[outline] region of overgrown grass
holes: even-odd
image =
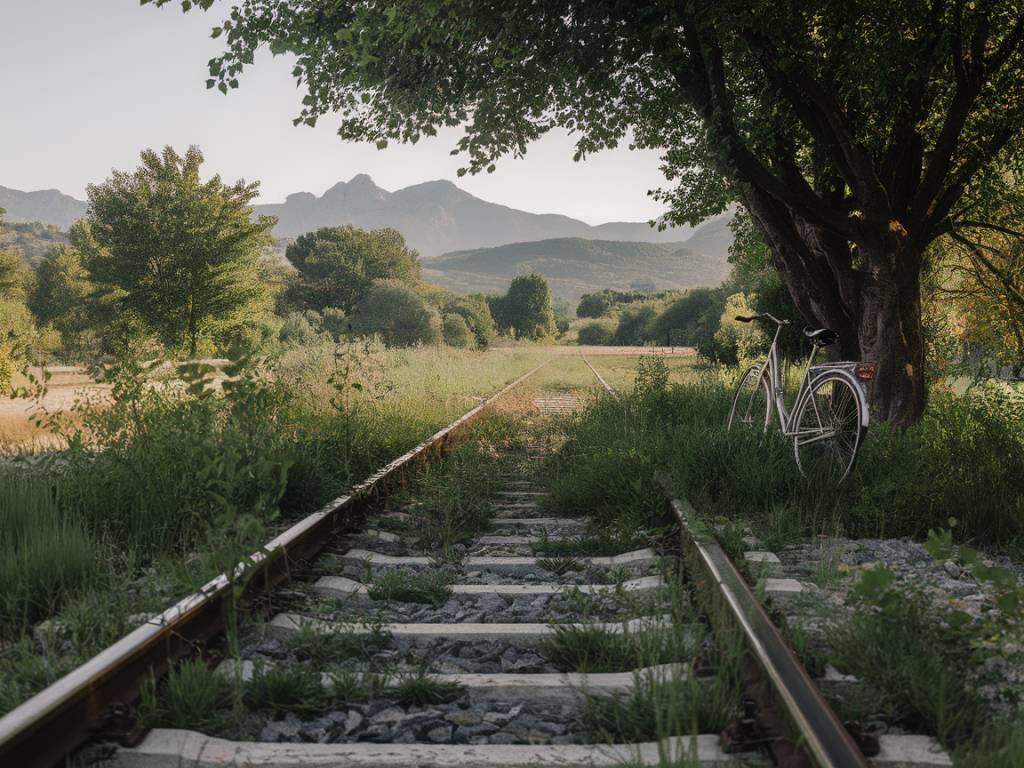
[[[584,563],[578,558],[573,555],[565,554],[560,554],[546,557],[541,557],[537,559],[537,566],[559,576],[563,576],[568,573],[584,569]]]
[[[310,713],[322,710],[327,704],[332,689],[324,686],[321,674],[315,666],[304,664],[283,665],[270,667],[257,664],[252,679],[245,684],[243,701],[249,709],[278,717],[289,712]]]
[[[0,503],[0,636],[14,644],[0,659],[0,714],[129,630],[131,614],[163,607],[244,558],[266,540],[268,529],[323,504],[544,358],[548,352],[530,348],[476,352],[429,349],[400,351],[325,347],[293,352],[274,362],[248,361],[219,373],[198,364],[155,382],[151,368],[125,361],[104,371],[103,398],[81,404],[71,413],[40,414],[43,422],[69,447],[21,484],[4,481]],[[43,651],[31,636],[34,622],[52,615],[60,637]],[[464,518],[451,516],[447,522],[453,536],[459,536]]]
[[[433,570],[423,573],[411,573],[397,569],[392,569],[372,578],[368,586],[368,594],[373,600],[393,601],[428,604],[438,607],[446,603],[451,594],[451,585],[454,576],[445,570]]]
[[[644,547],[649,541],[649,536],[644,536],[642,531],[626,537],[619,536],[603,530],[596,530],[587,534],[560,538],[552,537],[545,531],[540,540],[530,546],[535,555],[546,558],[569,557],[591,557],[612,556]]]
[[[857,697],[844,697],[840,709],[845,718],[864,721],[881,716],[907,730],[932,735],[955,756],[954,764],[969,766],[1015,766],[1024,755],[1022,723],[1008,719],[1005,709],[995,707],[984,690],[984,646],[993,628],[955,621],[955,612],[949,613],[936,606],[928,596],[914,589],[897,588],[893,575],[883,568],[865,571],[854,588],[854,610],[848,615],[828,622],[828,659],[842,672],[855,675],[866,685]],[[1004,697],[1007,693],[1004,681],[1000,681]],[[817,659],[820,649],[810,652]],[[1013,701],[1013,712],[1019,702]]]
[[[884,608],[857,610],[845,621],[839,622],[829,634],[832,663],[843,672],[857,676],[879,693],[881,701],[872,703],[912,732],[932,733],[944,744],[953,745],[977,733],[986,716],[986,708],[981,698],[966,685],[970,649],[964,639],[940,624],[924,595],[894,591],[887,595]]]
[[[492,413],[471,425],[464,436],[440,459],[423,465],[409,487],[389,498],[389,508],[400,509],[412,516],[410,520],[402,523],[401,531],[418,549],[428,552],[439,562],[459,562],[464,546],[487,526],[493,515],[493,498],[500,485],[500,476],[503,466],[515,459],[509,455],[519,448],[524,437],[522,426],[512,414]],[[435,588],[432,592],[439,597],[439,591]]]
[[[614,743],[639,743],[695,734],[720,732],[734,716],[742,689],[736,665],[719,669],[713,677],[701,679],[682,666],[660,670],[656,673],[637,673],[633,689],[629,693],[603,696],[584,696],[580,714],[581,724],[593,739]]]
[[[297,632],[287,640],[288,647],[297,658],[322,668],[353,658],[363,658],[376,652],[387,645],[390,639],[379,620],[358,625],[323,628],[311,622],[303,623]]]
[[[399,677],[394,692],[395,697],[399,703],[405,706],[425,706],[450,702],[460,697],[464,689],[456,683],[442,681],[422,670]]]
[[[202,660],[189,660],[170,670],[160,682],[150,677],[142,689],[139,714],[143,724],[150,728],[165,727],[212,732],[218,731],[230,724],[237,713],[235,689],[228,678],[215,672]]]
[[[668,473],[677,492],[689,498],[732,554],[747,548],[741,541],[747,524],[772,549],[819,534],[859,537],[925,537],[930,529],[945,529],[953,517],[957,539],[986,544],[987,549],[1020,555],[1024,527],[1024,400],[1019,392],[994,385],[979,385],[962,394],[936,390],[920,425],[901,431],[873,424],[852,476],[839,488],[810,483],[798,473],[790,444],[775,429],[767,434],[727,433],[725,422],[731,400],[731,374],[720,370],[704,371],[685,384],[669,386],[667,371],[650,361],[641,364],[634,392],[600,399],[568,425],[568,438],[559,456],[547,465],[550,508],[589,515],[602,530],[654,529],[665,521],[663,495],[652,479],[657,470]],[[984,658],[983,646],[992,638],[967,636],[929,610],[930,600],[914,595],[895,595],[890,610],[864,606],[829,636],[836,646],[826,659],[807,635],[790,638],[809,655],[812,667],[829,661],[866,681],[882,697],[847,703],[848,717],[868,719],[881,713],[909,730],[934,734],[966,765],[1011,765],[1022,756],[1021,724],[1001,722],[970,681]],[[596,658],[598,668],[616,650],[615,639],[581,636],[568,629],[554,648],[567,665]],[[607,716],[617,729],[628,731],[630,706],[644,717],[649,704],[636,700]],[[838,579],[835,557],[825,551],[813,577],[825,584]]]
[[[790,443],[775,430],[763,435],[724,430],[731,397],[729,373],[708,370],[687,384],[667,387],[666,378],[641,369],[641,379],[633,393],[600,399],[568,427],[568,439],[560,457],[549,466],[550,508],[591,514],[597,524],[622,525],[621,509],[632,510],[627,525],[647,528],[659,520],[662,495],[651,479],[656,468],[668,471],[676,488],[707,517],[750,521],[772,545],[819,532],[864,537],[924,537],[929,529],[943,527],[955,516],[958,536],[1009,550],[1019,549],[1024,526],[1024,397],[1005,388],[980,386],[962,395],[934,391],[922,423],[904,431],[873,424],[853,473],[839,488],[811,484],[797,472]]]
[[[96,581],[100,570],[100,548],[81,522],[74,519],[63,507],[59,496],[62,486],[41,475],[19,475],[4,471],[0,476],[0,639],[16,634],[16,629],[35,622],[59,610],[67,598]]]
[[[631,671],[640,668],[673,662],[683,662],[693,659],[703,636],[700,625],[671,623],[660,625],[652,621],[637,627],[624,623],[617,631],[598,625],[576,624],[554,624],[552,635],[543,639],[538,646],[539,653],[563,670],[590,673]]]

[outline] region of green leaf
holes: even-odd
[[[960,631],[970,624],[972,620],[971,616],[965,612],[957,610],[952,612],[947,616],[947,620],[951,628],[955,631]]]
[[[942,561],[949,559],[952,549],[952,531],[948,529],[939,529],[938,531],[929,529],[927,538],[924,544],[925,548],[934,559]]]
[[[887,567],[882,566],[862,571],[861,577],[854,586],[855,593],[868,603],[879,603],[895,582],[896,578],[894,573]]]

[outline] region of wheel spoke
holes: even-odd
[[[860,424],[860,407],[857,395],[850,383],[840,377],[830,378],[818,382],[809,395],[797,419],[794,439],[794,448],[801,472],[807,476],[817,476],[832,481],[842,481],[852,464],[858,448]]]

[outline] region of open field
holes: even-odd
[[[382,409],[396,414],[433,413],[435,424],[464,410],[473,399],[497,387],[501,382],[541,360],[551,356],[623,357],[623,362],[607,366],[613,375],[622,367],[622,384],[632,380],[629,359],[645,355],[659,355],[683,358],[694,355],[693,349],[682,347],[586,347],[519,345],[493,348],[482,352],[433,347],[403,350],[376,350],[361,363],[361,375],[380,391]],[[314,407],[326,407],[332,394],[328,379],[332,374],[335,350],[330,346],[297,349],[286,353],[276,365],[276,375],[287,378],[296,388],[298,397]],[[60,441],[31,421],[37,410],[35,401],[2,397],[0,401],[0,454],[60,448]],[[75,404],[87,398],[101,401],[109,395],[110,384],[97,384],[83,365],[46,368],[51,375],[46,394],[39,402],[48,411],[54,413],[69,412]],[[157,378],[164,379],[173,372],[169,363],[157,371]],[[21,373],[15,377],[14,387],[25,387],[29,381]],[[224,365],[226,360],[211,360],[205,363]],[[41,369],[33,369],[33,374],[40,377]]]
[[[60,445],[46,430],[36,426],[31,419],[36,410],[36,403],[31,400],[0,397],[0,453],[27,450],[48,450]],[[70,410],[78,399],[88,396],[101,397],[109,390],[109,386],[96,384],[85,368],[80,366],[62,366],[47,369],[51,375],[46,395],[41,400],[41,404],[48,410],[55,412],[65,412]],[[29,383],[25,376],[19,373],[14,378],[13,387],[25,387]],[[32,368],[34,376],[41,376],[40,369]]]

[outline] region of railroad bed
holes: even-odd
[[[595,533],[588,520],[551,507],[539,468],[558,442],[549,425],[582,406],[595,392],[542,391],[520,404],[524,438],[479,455],[490,483],[489,519],[467,539],[441,552],[424,544],[424,508],[414,485],[392,500],[386,488],[362,510],[366,517],[356,529],[335,530],[316,546],[318,557],[292,561],[287,583],[262,595],[238,628],[236,652],[216,672],[246,690],[246,712],[204,732],[156,728],[132,746],[89,748],[85,754],[103,765],[121,768],[351,766],[452,766],[662,766],[867,765],[809,759],[801,749],[766,749],[783,741],[778,733],[748,734],[722,742],[716,712],[741,713],[740,692],[724,686],[728,670],[741,671],[736,644],[716,636],[698,593],[714,586],[694,562],[707,552],[685,553],[677,541],[650,534],[631,548],[583,554],[583,543]],[[927,768],[948,763],[917,736],[885,736],[871,765]],[[725,603],[737,602],[740,589],[720,576]],[[685,529],[685,508],[675,501]]]
[[[677,683],[700,696],[702,680],[694,673],[697,657],[711,651],[706,633],[679,582],[675,559],[652,546],[601,556],[545,556],[534,548],[569,546],[588,528],[587,518],[565,517],[545,507],[546,490],[535,478],[536,468],[551,448],[544,444],[529,444],[491,459],[499,480],[490,500],[493,514],[489,524],[446,561],[417,545],[418,513],[416,504],[371,515],[362,532],[336,540],[308,573],[274,596],[265,620],[242,627],[241,662],[224,662],[219,672],[271,689],[308,672],[340,702],[306,714],[283,705],[277,713],[248,715],[237,741],[174,730],[154,730],[137,748],[118,751],[114,764],[128,768],[162,766],[172,759],[204,767],[249,763],[261,765],[443,766],[617,766],[631,760],[658,765],[658,743],[607,743],[615,737],[587,727],[581,712],[613,697],[628,698],[647,685]],[[758,754],[727,756],[714,733],[695,739],[698,765],[767,765]],[[532,405],[541,418],[580,407],[580,397],[561,394],[537,398]],[[447,593],[431,601],[422,594],[439,583]],[[604,643],[613,643],[623,658],[607,658]]]

